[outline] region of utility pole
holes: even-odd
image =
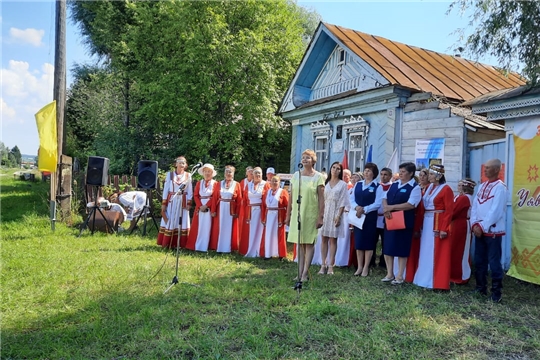
[[[60,206],[60,220],[65,221],[71,219],[71,175],[72,171],[71,167],[72,163],[71,158],[64,155],[65,146],[64,143],[65,136],[64,131],[66,94],[66,0],[56,0],[55,52],[54,89],[54,100],[56,100],[57,124],[57,139],[58,149],[57,170],[56,175],[51,177],[51,205],[53,200],[59,202]]]

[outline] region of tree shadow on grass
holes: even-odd
[[[2,185],[1,192],[2,192],[1,201],[1,222],[14,222],[22,220],[24,216],[32,215],[43,216],[48,216],[49,212],[49,201],[47,197],[45,187],[49,184],[45,184],[33,182],[21,182],[14,185]]]

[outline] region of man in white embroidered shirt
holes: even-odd
[[[501,170],[501,161],[498,159],[491,159],[484,164],[484,175],[488,180],[481,185],[473,201],[471,213],[471,229],[475,236],[475,251],[474,260],[476,268],[475,276],[476,278],[476,287],[475,292],[479,293],[483,295],[487,295],[487,280],[488,264],[491,271],[492,284],[491,291],[491,300],[495,302],[500,302],[502,298],[502,279],[504,274],[501,263],[501,257],[502,251],[501,247],[502,237],[505,233],[505,223],[507,192],[506,186],[499,178],[499,174]]]

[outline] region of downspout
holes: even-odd
[[[407,102],[407,97],[401,96],[399,98],[399,105],[396,109],[395,121],[394,136],[395,142],[394,140],[394,145],[397,150],[397,154],[398,164],[402,164],[402,148],[403,130],[404,108]]]

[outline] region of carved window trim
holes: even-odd
[[[350,144],[351,136],[356,135],[362,136],[362,143],[360,147],[355,149],[361,149],[361,170],[363,170],[363,164],[365,161],[365,157],[367,149],[368,141],[368,136],[370,128],[369,122],[360,115],[353,116],[344,119],[343,125],[343,130],[345,134],[346,138],[347,149],[344,150],[348,152],[349,161],[352,161],[349,151],[351,151]],[[355,170],[353,167],[353,171]]]
[[[331,139],[332,139],[333,131],[331,125],[326,122],[327,121],[322,120],[310,124],[310,129],[312,134],[313,144],[313,148],[316,153],[321,153],[321,151],[317,149],[317,139],[325,139],[327,144],[326,151],[324,151],[324,158],[318,158],[315,168],[319,171],[323,168],[328,167],[329,155],[332,144]]]

